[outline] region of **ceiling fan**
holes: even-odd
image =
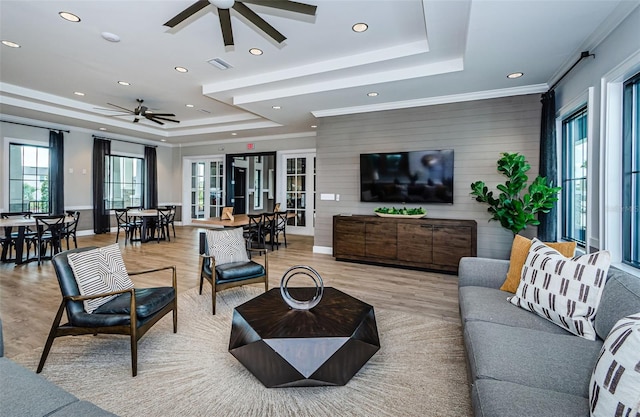
[[[287,38],[243,3],[248,3],[273,8],[314,16],[316,12],[317,6],[288,0],[246,0],[242,1],[226,0],[198,0],[168,21],[163,25],[173,28],[188,18],[206,7],[212,5],[218,8],[219,18],[225,46],[234,46],[233,33],[231,25],[230,9],[233,9],[252,23],[278,43],[282,43]]]
[[[138,105],[134,110],[132,110],[110,103],[106,103],[109,105],[117,108],[129,114],[136,116],[132,122],[137,123],[140,121],[140,116],[161,125],[165,124],[161,121],[167,121],[176,123],[180,123],[178,120],[167,118],[170,117],[175,117],[175,114],[169,113],[157,113],[149,110],[148,107],[143,105],[144,99],[137,99]]]

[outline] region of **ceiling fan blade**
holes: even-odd
[[[133,123],[138,123],[139,122],[139,118],[136,117],[133,121]]]
[[[210,4],[208,0],[198,0],[197,2],[188,7],[168,21],[163,25],[172,28],[179,24],[191,16]]]
[[[175,117],[175,114],[165,113],[158,113],[147,111],[146,113],[152,117],[164,116],[168,116]]]
[[[158,120],[157,120],[149,115],[150,116],[145,116],[146,118],[147,119],[161,125],[164,125],[164,123],[163,123]]]
[[[111,103],[107,103],[107,104],[122,110],[127,112],[131,114],[133,114],[135,113],[131,110],[117,105]]]
[[[163,117],[159,117],[153,116],[152,119],[156,119],[161,120],[168,121],[176,123],[181,123],[177,120],[171,119]]]
[[[236,1],[233,6],[234,11],[235,10],[260,29],[277,42],[281,43],[287,38],[283,35],[272,26],[250,9],[240,1]]]
[[[244,3],[247,3],[259,5],[267,7],[280,9],[284,10],[308,15],[315,16],[317,7],[318,6],[306,4],[294,1],[284,0],[244,0]]]
[[[229,9],[218,9],[221,29],[225,46],[234,46],[233,37],[233,33],[231,24],[231,20],[230,13]]]

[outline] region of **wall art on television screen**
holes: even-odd
[[[453,189],[454,155],[453,150],[427,150],[423,151],[415,151],[384,153],[360,154],[360,180],[361,202],[431,203],[453,203]]]

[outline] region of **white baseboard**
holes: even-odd
[[[333,249],[332,247],[320,246],[315,246],[314,244],[313,249],[313,253],[318,253],[332,255],[333,253]]]

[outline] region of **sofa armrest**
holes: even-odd
[[[469,286],[479,286],[499,289],[505,280],[507,272],[509,268],[509,260],[472,257],[462,257],[459,263],[458,278],[458,287]]]

